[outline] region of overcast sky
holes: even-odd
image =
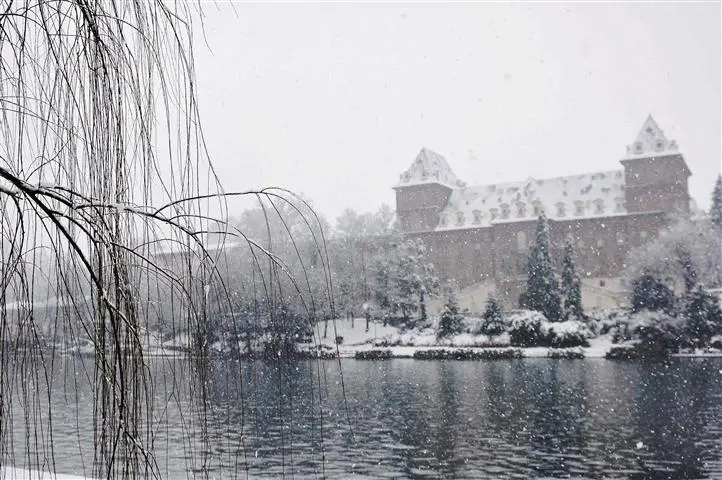
[[[361,211],[375,210],[381,203],[394,204],[393,186],[424,145],[446,156],[457,176],[473,185],[622,168],[618,163],[650,112],[670,139],[676,139],[691,169],[690,192],[701,207],[706,208],[721,161],[721,52],[720,4],[645,3],[631,6],[609,3],[593,5],[540,4],[517,6],[494,4],[252,4],[204,3],[205,39],[197,31],[196,54],[201,113],[210,153],[227,191],[264,186],[283,186],[305,194],[332,223],[346,206]]]

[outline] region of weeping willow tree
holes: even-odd
[[[189,394],[200,399],[196,415],[204,419],[203,359],[208,355],[209,286],[213,284],[216,308],[228,299],[218,267],[222,249],[207,250],[208,236],[217,232],[222,240],[233,237],[246,244],[254,259],[254,285],[270,303],[288,272],[270,247],[227,228],[225,200],[229,194],[223,191],[205,151],[196,103],[192,43],[193,18],[202,18],[195,4],[154,0],[24,0],[1,2],[0,19],[0,207],[2,214],[0,257],[0,466],[24,462],[45,469],[54,467],[52,390],[54,354],[47,346],[84,338],[90,342],[93,360],[73,381],[87,383],[92,390],[93,476],[101,478],[162,477],[154,452],[154,376],[145,356],[150,319],[163,313],[173,328],[193,333],[193,357],[199,361]],[[294,198],[283,190],[246,192],[273,202],[294,204]],[[25,448],[15,451],[13,430],[18,407],[23,413]],[[301,294],[305,286],[290,279],[293,290]],[[160,260],[170,249],[174,266]],[[307,310],[313,318],[314,305],[306,302]],[[168,302],[167,308],[157,306],[161,299]]]

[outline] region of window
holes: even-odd
[[[447,215],[443,214],[441,215],[440,216],[440,226],[444,227],[447,226]]]
[[[491,208],[490,211],[490,220],[494,220],[498,218],[498,214],[499,210],[496,208]]]
[[[619,231],[617,232],[616,233],[616,241],[618,245],[621,245],[625,243],[624,237],[624,233]]]
[[[544,211],[543,205],[539,201],[535,201],[533,207],[534,216],[537,217],[541,215]]]
[[[565,204],[561,202],[560,202],[556,204],[557,210],[557,216],[560,217],[564,217],[565,215]]]
[[[501,218],[503,219],[507,219],[509,216],[510,212],[510,208],[508,204],[502,204],[501,207]]]
[[[528,255],[525,253],[518,253],[516,260],[516,273],[519,275],[528,275]]]
[[[643,231],[640,231],[639,235],[641,239],[646,239],[648,236],[647,232],[645,230],[641,230]]]
[[[579,216],[584,214],[584,202],[580,200],[576,200],[578,201],[575,201],[575,215]]]
[[[603,200],[599,199],[598,199],[594,201],[595,209],[595,214],[603,214],[604,212],[604,207]]]
[[[604,240],[601,238],[600,237],[597,241],[597,247],[601,248],[604,247]]]
[[[456,224],[459,225],[463,225],[464,223],[464,213],[462,212],[457,212],[457,219]]]
[[[482,212],[479,210],[473,210],[473,220],[474,224],[480,224],[481,222],[482,216]]]
[[[526,214],[526,204],[525,204],[521,202],[517,204],[517,215],[519,218],[523,218]]]
[[[517,250],[519,251],[523,251],[527,249],[527,237],[525,232],[521,231],[520,231],[518,232],[517,233]]]
[[[615,200],[615,212],[619,213],[624,211],[624,199],[621,197],[617,197]]]
[[[635,154],[639,154],[643,153],[643,147],[641,142],[636,142],[634,146],[634,150]]]
[[[605,287],[606,285],[606,280],[599,280],[599,286],[601,287]]]

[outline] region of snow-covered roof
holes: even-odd
[[[536,220],[542,210],[548,218],[557,220],[622,215],[627,214],[624,197],[625,178],[622,170],[608,171],[544,179],[527,178],[527,180],[490,185],[458,188],[454,189],[445,208],[441,213],[437,230],[451,230],[463,228],[478,228],[497,223]]]
[[[626,158],[637,158],[675,154],[679,152],[678,144],[673,140],[668,140],[663,131],[650,114],[643,125],[632,144],[626,147]]]
[[[401,187],[415,185],[434,183],[441,184],[453,188],[465,185],[456,176],[449,165],[446,159],[441,155],[427,148],[422,148],[412,165],[401,175],[399,182],[396,187]]]

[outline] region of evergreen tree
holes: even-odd
[[[378,307],[387,314],[400,317],[408,326],[412,326],[412,314],[419,311],[422,322],[426,320],[426,303],[427,299],[436,295],[438,288],[438,280],[434,273],[434,267],[428,258],[428,253],[423,243],[419,240],[408,239],[392,246],[386,256],[377,263],[375,278],[375,296]]]
[[[450,292],[448,296],[447,301],[442,310],[437,335],[438,338],[444,338],[461,332],[462,328],[463,315],[459,313],[459,307],[458,300],[454,292]]]
[[[633,313],[643,310],[657,311],[662,310],[670,312],[674,304],[674,294],[670,288],[659,278],[650,273],[646,273],[633,281],[632,286],[632,296],[631,300]]]
[[[576,259],[574,249],[572,236],[568,236],[565,241],[564,250],[564,255],[562,265],[561,288],[564,301],[564,314],[566,319],[581,319],[584,315],[582,303],[581,288],[581,281],[576,271],[575,263]]]
[[[687,295],[685,302],[684,313],[687,321],[685,330],[689,340],[697,347],[708,344],[711,337],[716,334],[722,332],[722,311],[718,299],[712,294],[707,291],[699,284],[694,290]]]
[[[718,175],[713,192],[712,199],[712,203],[710,209],[710,214],[711,220],[714,226],[718,228],[722,228],[722,175]]]
[[[483,315],[484,322],[482,324],[481,329],[481,333],[490,336],[494,336],[499,335],[504,332],[504,326],[502,310],[500,305],[496,298],[490,295],[488,299],[485,311]]]
[[[559,321],[561,317],[561,301],[559,293],[559,288],[554,267],[551,259],[548,223],[545,214],[539,216],[537,224],[535,244],[530,248],[528,269],[527,288],[520,299],[521,307],[541,312],[550,321]]]

